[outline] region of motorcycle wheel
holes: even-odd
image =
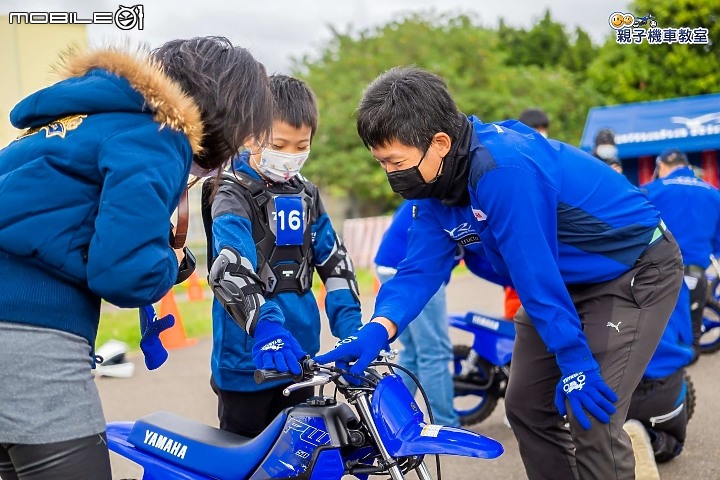
[[[454,409],[462,426],[470,426],[481,422],[491,415],[496,407],[499,396],[495,385],[488,383],[493,375],[493,364],[482,358],[478,358],[475,364],[476,370],[467,378],[460,379],[458,376],[462,370],[462,362],[466,360],[471,351],[471,347],[464,345],[454,345],[453,350],[454,357],[453,366],[454,398]],[[470,389],[458,386],[461,383],[465,384],[469,383],[478,385],[478,389]]]
[[[720,348],[720,305],[713,302],[708,302],[703,312],[703,317],[702,334],[699,341],[701,353],[705,354],[717,352]]]
[[[694,385],[690,376],[686,372],[684,379],[686,384],[687,390],[685,402],[688,423],[693,416],[696,404],[696,393]]]

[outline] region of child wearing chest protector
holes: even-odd
[[[344,246],[334,231],[316,187],[298,173],[308,157],[318,120],[318,113],[314,94],[303,81],[276,74],[270,78],[275,105],[272,133],[264,148],[258,145],[265,139],[254,139],[249,149],[234,159],[234,170],[225,172],[219,186],[205,183],[203,214],[208,235],[209,280],[215,296],[213,307],[212,387],[218,397],[218,413],[221,429],[249,437],[257,436],[284,408],[303,402],[313,394],[312,387],[295,391],[288,397],[281,395],[286,383],[276,381],[257,385],[253,377],[255,368],[274,369],[283,372],[301,373],[299,361],[305,354],[316,355],[320,346],[320,313],[311,289],[313,270],[317,271],[327,290],[326,309],[333,335],[342,338],[357,331],[361,325],[361,315],[356,278],[351,261]]]

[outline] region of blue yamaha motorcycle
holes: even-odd
[[[466,314],[453,314],[449,316],[450,326],[471,333],[473,337],[473,346],[461,345],[453,345],[453,357],[454,408],[461,424],[467,426],[481,422],[491,415],[495,408],[499,399],[505,396],[510,370],[510,364],[515,336],[515,330],[513,322],[470,311]]]
[[[142,466],[144,470],[143,480],[239,480],[284,479],[335,480],[349,474],[363,480],[372,475],[389,475],[394,480],[404,479],[407,472],[414,471],[421,480],[432,480],[424,461],[424,455],[456,455],[488,459],[496,458],[504,452],[499,442],[470,431],[425,423],[423,414],[400,378],[393,373],[393,364],[378,361],[367,370],[359,385],[351,385],[341,377],[348,372],[339,368],[319,365],[307,357],[302,363],[303,373],[299,377],[268,371],[256,370],[255,377],[257,383],[280,380],[293,381],[284,391],[286,395],[295,390],[310,386],[320,386],[319,393],[307,402],[285,410],[256,438],[245,438],[169,413],[161,412],[152,414],[133,422],[114,422],[107,425],[107,439],[110,450]],[[323,386],[334,383],[334,396],[323,395]],[[381,366],[389,367],[390,373],[380,374],[374,367]],[[336,399],[338,391],[344,396],[348,403],[338,403]]]

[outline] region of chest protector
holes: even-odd
[[[302,179],[295,177],[284,183],[270,186],[241,172],[234,173],[224,172],[221,185],[234,189],[245,198],[246,204],[251,211],[252,234],[257,254],[257,274],[261,279],[265,298],[271,298],[280,292],[305,293],[311,289],[312,279],[313,251],[311,247],[312,237],[311,227],[316,221],[316,204]],[[302,207],[302,240],[296,245],[278,245],[278,213],[276,209],[277,197],[294,197],[300,199]],[[212,206],[210,200],[214,181],[206,181],[203,185],[202,215],[206,236],[208,240],[208,272],[214,259],[212,252]],[[285,215],[281,212],[282,222],[288,221]]]

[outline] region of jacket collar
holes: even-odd
[[[165,74],[160,64],[154,60],[146,49],[128,50],[124,51],[119,48],[102,48],[79,53],[72,51],[64,54],[55,71],[64,79],[83,76],[93,69],[103,69],[126,79],[134,89],[143,96],[147,105],[154,113],[154,120],[161,124],[183,133],[187,136],[194,154],[198,154],[202,149],[203,126],[200,111],[193,99],[184,92],[178,83]]]

